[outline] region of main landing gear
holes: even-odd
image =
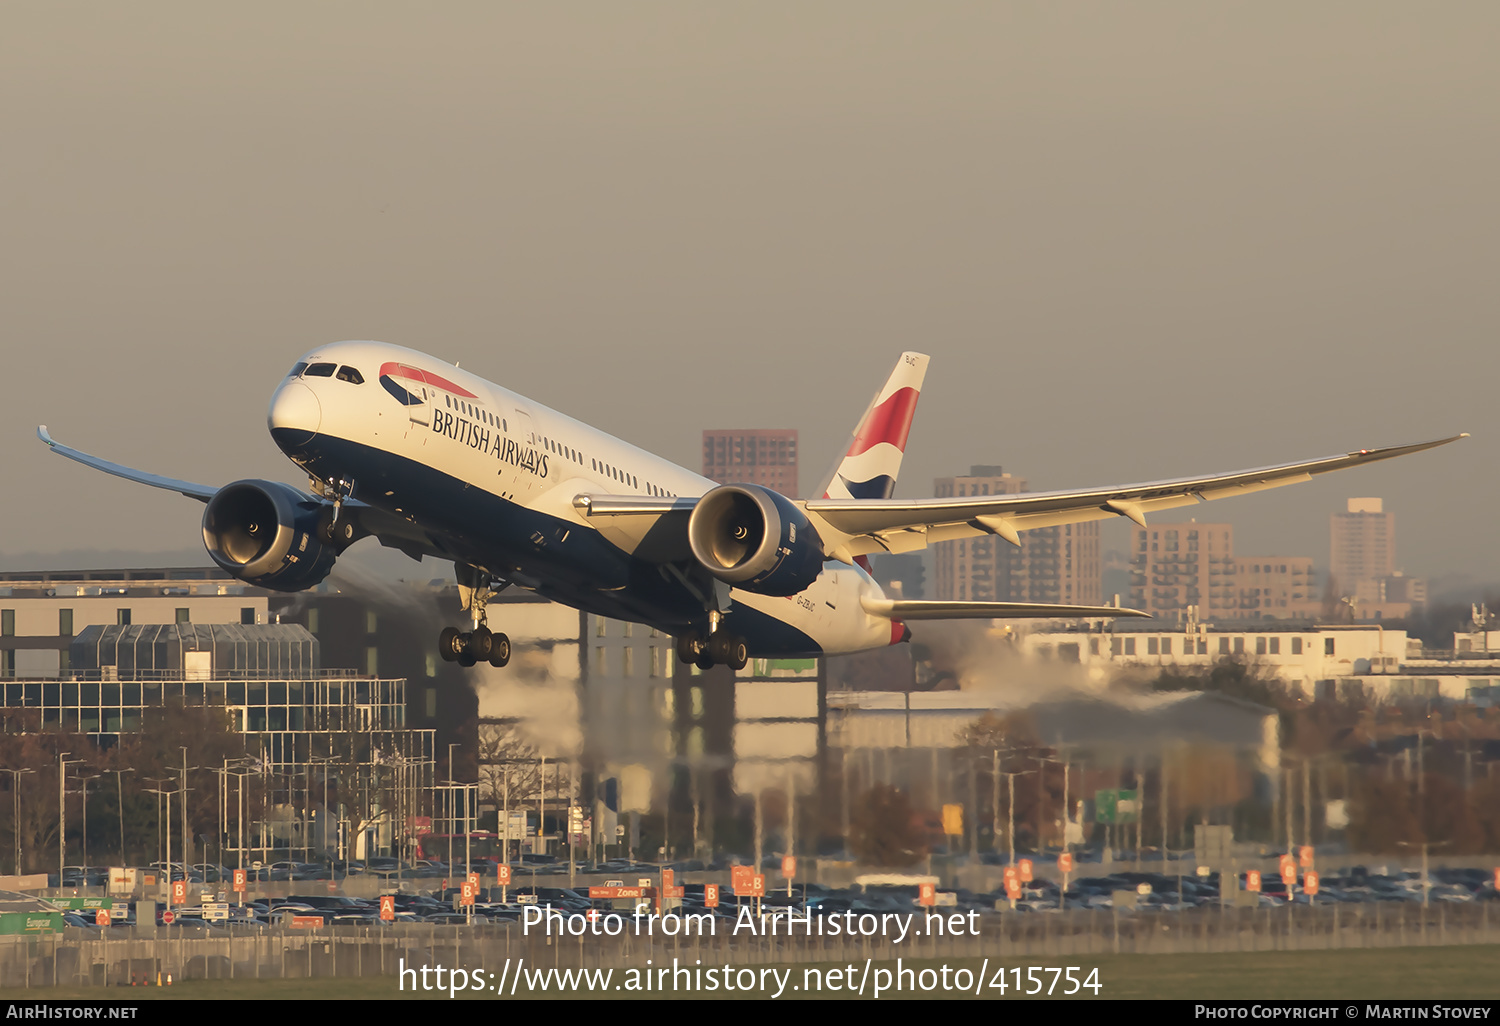
[[[458,662],[461,666],[470,667],[484,661],[497,668],[506,666],[511,656],[511,644],[507,634],[491,632],[487,626],[487,600],[508,584],[501,582],[497,588],[490,577],[466,565],[458,565],[460,595],[464,606],[471,613],[473,628],[471,632],[461,632],[457,627],[447,627],[441,632],[439,640],[439,654],[444,661]]]
[[[444,661],[455,661],[467,668],[486,661],[496,668],[507,666],[511,652],[510,640],[505,633],[494,633],[481,623],[471,632],[461,632],[455,627],[447,627],[440,633],[439,652]]]
[[[698,632],[689,632],[676,639],[677,654],[683,663],[694,665],[706,670],[717,664],[724,664],[737,671],[744,668],[748,662],[748,649],[745,641],[721,629],[710,634],[706,640]]]

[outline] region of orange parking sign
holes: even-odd
[[[737,865],[731,867],[731,886],[737,894],[748,895],[753,886],[755,874],[753,868],[749,866]]]
[[[712,908],[718,907],[719,903],[719,886],[714,884],[706,884],[704,892],[704,901],[705,907]]]
[[[110,918],[109,912],[101,908],[96,911],[96,925],[101,926],[109,926]]]
[[[1280,860],[1280,871],[1283,882],[1290,886],[1295,885],[1297,878],[1297,865],[1295,859],[1290,855],[1283,855]]]
[[[461,885],[460,898],[460,904],[464,906],[469,906],[474,904],[476,888],[475,884],[470,881],[466,881]]]
[[[1022,893],[1022,887],[1021,882],[1016,876],[1011,876],[1006,878],[1005,884],[1008,897],[1013,901],[1019,899]]]
[[[796,860],[795,856],[783,856],[781,871],[784,878],[790,879],[795,877],[796,873]]]
[[[171,894],[172,902],[176,904],[185,904],[187,899],[187,881],[173,881],[171,887]]]
[[[1318,894],[1319,884],[1319,877],[1316,871],[1309,870],[1304,874],[1303,883],[1303,888],[1306,894],[1312,896]]]
[[[1066,873],[1070,873],[1073,869],[1074,862],[1071,853],[1063,852],[1058,856],[1058,868],[1060,872]]]
[[[511,867],[507,864],[502,864],[497,867],[498,882],[502,885],[508,885],[511,883],[512,875]]]
[[[1018,863],[1018,873],[1019,879],[1023,882],[1031,882],[1033,879],[1033,862],[1029,859],[1021,859]]]
[[[388,922],[394,920],[395,912],[394,895],[384,895],[380,897],[380,919]]]
[[[232,888],[235,892],[244,893],[247,888],[246,886],[247,878],[245,870],[241,869],[237,869],[233,871],[233,879]]]
[[[919,886],[919,895],[918,902],[920,906],[929,907],[936,905],[935,890],[935,885],[931,883],[921,883]]]
[[[1246,878],[1245,889],[1250,892],[1259,892],[1261,889],[1261,875],[1259,871],[1251,870],[1246,872]]]
[[[1314,865],[1314,850],[1312,846],[1308,845],[1304,845],[1299,848],[1298,859],[1299,866],[1304,869],[1311,869]]]

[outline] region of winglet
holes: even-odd
[[[40,440],[50,447],[57,445],[48,432],[46,425],[38,425],[37,430],[37,434]]]

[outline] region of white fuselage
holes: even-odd
[[[412,350],[374,342],[342,342],[317,348],[299,361],[300,372],[286,378],[273,396],[268,419],[274,438],[288,456],[321,481],[351,480],[355,499],[411,520],[439,542],[443,553],[575,606],[679,633],[707,615],[702,601],[671,573],[607,540],[574,501],[579,494],[698,498],[717,483],[457,367]],[[725,616],[758,656],[849,653],[888,645],[901,634],[901,625],[863,611],[861,596],[880,597],[879,587],[861,567],[830,561],[813,584],[792,597],[774,597],[734,588]]]

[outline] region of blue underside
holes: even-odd
[[[700,602],[674,577],[664,576],[658,565],[633,558],[604,539],[596,530],[525,508],[419,462],[363,444],[322,435],[304,443],[305,434],[273,429],[275,441],[289,457],[320,479],[354,479],[356,499],[398,515],[409,516],[445,550],[442,557],[482,567],[501,577],[521,576],[539,583],[534,592],[569,606],[611,618],[643,623],[675,636],[690,630],[705,631],[707,618]],[[810,636],[779,619],[736,604],[724,616],[724,628],[745,639],[752,657],[815,656],[822,652]]]

